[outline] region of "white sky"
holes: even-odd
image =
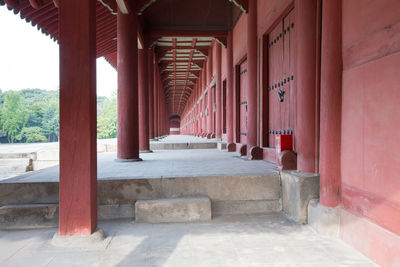
[[[9,90],[19,90],[29,88],[38,88],[48,90],[55,90],[59,88],[59,47],[50,37],[43,34],[24,20],[21,20],[19,14],[15,15],[4,6],[0,6],[0,88],[3,92]],[[102,57],[97,60],[97,95],[111,97],[112,92],[117,90],[117,74],[114,68]]]

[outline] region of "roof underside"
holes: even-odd
[[[233,26],[242,12],[246,12],[247,6],[247,0],[137,0],[138,7],[140,36],[141,43],[147,47],[155,47],[156,54],[160,70],[162,82],[170,115],[181,115],[202,69],[212,43],[215,39],[222,44],[226,43],[226,34]],[[8,5],[6,7],[55,41],[59,39],[58,24],[58,0],[0,0],[0,5]],[[117,4],[115,0],[96,0],[96,57],[104,56],[113,66],[117,67]]]

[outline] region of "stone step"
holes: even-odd
[[[150,223],[161,223],[184,222],[192,222],[207,221],[211,220],[211,200],[207,197],[186,197],[184,198],[161,199],[145,200],[138,200],[135,204],[135,218],[137,222]]]
[[[172,150],[193,149],[213,149],[217,148],[217,144],[216,142],[212,142],[192,143],[186,143],[182,142],[172,143],[154,142],[150,142],[150,149],[153,150]]]
[[[13,176],[20,174],[22,174],[28,171],[32,171],[33,169],[32,163],[32,159],[28,158],[1,158],[0,161],[0,178],[3,178]]]
[[[17,229],[34,229],[41,228],[58,227],[58,221],[59,207],[58,203],[48,204],[30,204],[8,205],[0,207],[0,229],[10,230]],[[98,220],[123,219],[134,219],[134,204],[115,204],[113,205],[98,205]]]
[[[220,150],[226,150],[227,148],[227,143],[222,141],[219,141],[217,144],[217,148]]]
[[[9,230],[16,229],[30,229],[41,228],[56,227],[58,224],[58,204],[25,204],[23,205],[9,205],[0,207],[0,228]]]
[[[32,152],[33,153],[25,153],[11,152],[9,153],[0,153],[0,159],[17,159],[22,158],[35,159],[36,157],[36,153]]]

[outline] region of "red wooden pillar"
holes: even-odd
[[[150,152],[149,137],[149,129],[148,110],[149,112],[148,103],[148,74],[147,69],[148,71],[147,62],[148,59],[147,54],[147,48],[143,48],[138,51],[138,58],[139,92],[139,150],[142,152]]]
[[[90,235],[97,229],[97,169],[96,134],[96,41],[95,34],[96,28],[95,21],[96,1],[92,0],[84,1],[76,0],[60,1],[59,12],[60,60],[60,171],[59,194],[59,235]]]
[[[236,151],[236,150],[233,138],[234,129],[233,126],[233,112],[234,94],[233,71],[233,40],[232,31],[229,31],[227,38],[227,54],[226,58],[227,62],[226,61],[227,67],[227,80],[226,84],[227,88],[226,87],[227,101],[227,114],[226,118],[227,128],[227,148],[230,153]]]
[[[137,27],[137,15],[135,11],[128,14],[123,14],[118,8],[117,23],[117,28],[118,44],[117,51],[118,55],[117,59],[118,79],[118,136],[117,159],[124,161],[136,161],[140,160],[139,155],[138,98],[138,64]]]
[[[209,92],[208,90],[206,94],[207,84],[207,64],[205,64],[203,71],[203,85],[202,89],[203,95],[203,129],[206,136],[208,132],[208,119],[206,113],[208,113],[208,100]]]
[[[154,115],[154,134],[156,139],[159,135],[158,130],[158,115],[157,117],[158,111],[158,105],[157,107],[158,99],[158,78],[157,63],[155,53],[154,56],[154,66],[153,73],[154,78],[153,97]]]
[[[317,0],[295,0],[296,21],[295,25],[296,29],[296,40],[295,75],[297,95],[297,109],[296,130],[295,134],[298,158],[297,161],[297,168],[300,172],[311,173],[316,171],[315,157],[316,137],[316,114],[315,110],[316,104],[316,59],[317,53],[316,40]]]
[[[221,121],[222,115],[222,92],[221,88],[222,84],[221,77],[221,64],[222,66],[221,59],[221,46],[217,41],[216,43],[216,102],[217,106],[216,117],[216,128],[215,130],[216,134],[216,138],[221,139],[222,137],[222,119]]]
[[[248,72],[247,87],[247,99],[248,103],[247,122],[247,150],[249,155],[251,150],[257,146],[257,0],[248,0],[247,39],[247,61],[248,63],[247,68]]]
[[[163,134],[162,131],[161,122],[162,124],[161,115],[161,88],[161,83],[159,75],[159,69],[157,72],[157,129],[158,135],[160,138]]]
[[[148,93],[149,117],[148,115],[149,123],[149,137],[150,139],[154,139],[155,135],[154,134],[154,99],[153,101],[154,95],[154,90],[153,88],[154,84],[153,79],[154,81],[153,63],[154,65],[153,58],[153,53],[154,55],[153,49],[149,49],[151,50],[148,50],[148,60],[147,64],[148,68]]]
[[[209,87],[211,83],[212,79],[212,68],[213,60],[212,53],[213,55],[212,46],[210,46],[209,51],[209,56],[207,62],[207,70],[206,74],[207,78],[206,87],[208,87],[208,91],[207,106],[208,106],[207,127],[208,138],[212,138],[211,137],[214,131],[213,126],[213,98],[213,88]]]
[[[341,39],[342,35],[341,30],[341,1],[328,1],[324,0],[322,7],[322,42],[321,65],[321,86],[320,127],[320,203],[325,206],[334,207],[340,203],[340,191],[341,177],[340,170],[341,130],[341,102],[342,80],[342,60]]]
[[[201,76],[199,74],[199,78],[196,84],[195,95],[195,107],[196,105],[195,112],[195,132],[196,136],[198,136],[200,132],[199,121],[199,115],[200,111],[199,102],[199,84],[200,78]]]

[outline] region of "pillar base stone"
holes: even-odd
[[[114,160],[117,162],[122,162],[120,163],[129,162],[138,162],[143,160],[141,158],[133,159],[118,159],[118,158]]]
[[[280,170],[296,170],[297,168],[297,154],[294,152],[290,150],[286,150],[282,152],[281,152],[278,159],[279,167]]]
[[[245,144],[241,144],[241,146],[239,150],[240,156],[247,156],[247,145]]]
[[[229,143],[227,146],[228,153],[229,152],[236,152],[236,144],[234,143]]]
[[[340,218],[340,207],[327,207],[320,204],[319,199],[313,199],[309,201],[308,210],[308,224],[315,230],[320,234],[330,237],[339,238]]]
[[[308,204],[311,199],[319,198],[319,190],[320,186],[319,179],[319,175],[312,173],[303,173],[296,171],[281,171],[282,193],[283,212],[290,218],[294,220],[299,223],[306,224],[307,220]]]
[[[139,153],[153,153],[153,151],[151,150],[140,150]]]
[[[262,160],[263,158],[263,151],[260,147],[256,146],[252,147],[251,146],[249,153],[249,159],[252,160]]]
[[[227,145],[226,142],[220,141],[218,141],[217,144],[217,148],[220,150],[225,150],[227,149]]]
[[[57,232],[53,237],[51,243],[53,246],[67,248],[72,248],[85,249],[85,250],[106,248],[111,241],[111,237],[106,238],[104,233],[102,229],[98,229],[90,235],[82,235],[60,236]]]

